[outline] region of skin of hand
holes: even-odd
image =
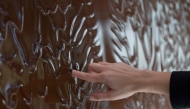
[[[155,93],[169,95],[169,86],[171,73],[169,72],[158,72],[147,70],[140,70],[138,69],[121,62],[117,63],[98,62],[100,63],[90,63],[88,66],[88,72],[82,72],[74,70],[73,70],[72,74],[76,77],[90,82],[95,82],[105,84],[111,89],[106,92],[96,92],[90,95],[89,99],[93,101],[108,101],[117,100],[129,97],[135,93],[142,92]]]

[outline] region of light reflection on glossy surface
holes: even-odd
[[[13,1],[7,0],[1,0],[0,3],[0,108],[33,109],[109,109],[166,109],[171,108],[168,97],[161,95],[145,93],[139,93],[125,99],[112,102],[92,102],[88,100],[88,95],[95,91],[106,91],[107,87],[104,85],[86,82],[71,76],[71,69],[75,69],[83,71],[87,71],[87,65],[91,62],[105,61],[110,62],[122,62],[141,69],[149,69],[157,71],[190,70],[190,60],[189,46],[190,24],[188,19],[190,19],[189,10],[190,12],[190,0],[177,0],[173,1],[165,0],[47,0],[17,0]]]

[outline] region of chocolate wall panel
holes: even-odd
[[[23,108],[28,109],[118,109],[166,109],[171,108],[169,98],[163,95],[147,93],[138,93],[128,98],[116,101],[94,102],[88,100],[88,95],[93,92],[98,91],[106,91],[107,87],[103,84],[91,83],[76,78],[71,75],[72,69],[83,71],[87,71],[87,67],[90,62],[97,62],[101,61],[114,62],[122,62],[141,69],[148,69],[158,71],[189,70],[190,56],[189,50],[190,36],[189,30],[190,26],[189,18],[190,4],[189,0],[177,0],[173,1],[167,0],[13,0],[1,0],[0,3],[0,108],[4,109],[7,108],[19,109]]]

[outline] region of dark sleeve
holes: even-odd
[[[170,100],[171,104],[174,109],[185,108],[190,108],[190,71],[173,71],[171,75],[170,82]]]

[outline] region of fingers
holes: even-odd
[[[79,71],[73,70],[72,73],[72,75],[83,80],[85,80],[89,82],[96,82],[103,83],[103,79],[102,78],[99,74],[94,72],[90,73],[81,72]]]
[[[89,99],[92,101],[107,101],[116,100],[115,95],[114,97],[115,91],[114,90],[110,90],[106,92],[97,92],[90,95]]]
[[[103,65],[100,64],[102,64],[106,64],[105,61],[104,63],[98,64],[100,63],[90,63],[88,66],[88,71],[89,73],[80,72],[75,70],[74,69],[72,73],[73,75],[74,76],[83,80],[85,80],[89,82],[95,82],[104,83],[105,81],[105,74],[104,76],[101,72],[105,71],[106,70],[108,69]]]
[[[99,73],[105,70],[105,67],[103,65],[96,63],[90,63],[88,66],[88,72],[95,72]]]
[[[99,62],[97,63],[90,63],[88,66],[88,72],[95,72],[99,73],[106,70],[106,67],[104,66],[110,65],[113,63],[103,62]]]

